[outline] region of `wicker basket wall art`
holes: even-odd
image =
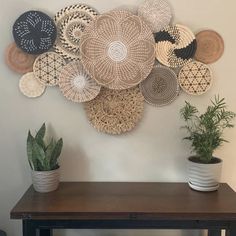
[[[42,54],[36,58],[36,59],[33,66],[33,71],[36,78],[43,84],[49,86],[54,86],[58,84],[58,77],[60,72],[62,68],[66,63],[64,59],[59,55],[56,53],[52,52],[48,52],[43,54]]]
[[[85,110],[89,121],[98,131],[106,133],[115,135],[124,133],[130,131],[135,127],[142,117],[144,109],[144,98],[141,93],[138,87],[133,88],[119,91],[120,90],[112,90],[103,88],[98,96],[93,100],[89,102],[85,103]]]
[[[55,51],[66,59],[71,60],[76,60],[80,58],[80,54],[79,47],[80,39],[86,26],[98,15],[97,11],[91,7],[83,4],[76,4],[64,8],[59,11],[56,15],[54,19],[56,25],[58,29],[58,34],[57,39],[55,45]]]
[[[7,48],[5,52],[5,61],[9,68],[16,72],[20,74],[23,74],[28,72],[32,72],[33,68],[33,64],[35,60],[36,56],[26,53],[19,48],[17,46],[15,43],[11,43]]]
[[[75,102],[86,102],[91,100],[95,98],[99,93],[100,92],[101,86],[96,83],[96,81],[90,78],[84,69],[82,64],[78,61],[74,61],[69,63],[65,66],[62,69],[59,76],[59,87],[63,95],[69,100]]]
[[[22,76],[19,82],[19,87],[21,92],[26,96],[30,98],[35,98],[40,96],[44,93],[46,86],[40,83],[35,77],[33,72],[29,72]]]
[[[140,89],[147,103],[158,107],[167,105],[171,103],[178,97],[180,89],[179,88],[177,77],[175,73],[175,72],[168,68],[163,66],[155,66],[150,74],[147,79],[140,84]]]
[[[49,16],[42,12],[38,11],[28,11],[21,15],[16,21],[13,26],[13,36],[16,43],[19,48],[26,52],[30,54],[40,54],[45,52],[49,50],[53,45],[56,39],[57,29],[53,20]]]
[[[92,22],[86,28],[83,35],[82,35],[80,48],[81,52],[81,60],[85,68],[92,78],[96,80],[99,84],[111,89],[126,89],[137,85],[148,76],[152,69],[155,58],[155,42],[151,31],[145,22],[139,17],[127,11],[119,10],[115,10],[99,16]]]
[[[193,56],[194,57],[197,47],[196,39],[193,33],[190,29],[185,26],[178,24],[174,26],[169,26],[164,29],[156,34],[155,33],[156,45],[156,57],[159,62],[169,67],[180,67],[192,61]]]
[[[212,84],[213,80],[212,73],[209,67],[201,62],[194,61],[186,65],[181,69],[178,77],[179,83],[182,89],[187,93],[191,95],[201,95],[207,92],[210,88]]]
[[[197,50],[195,55],[195,59],[206,64],[210,64],[215,62],[223,55],[224,49],[224,41],[222,37],[216,32],[212,30],[203,30],[205,31],[201,31],[196,35],[197,45]]]
[[[144,19],[146,21],[153,32],[154,33],[156,33],[163,29],[164,27],[168,26],[171,20],[172,16],[171,8],[167,0],[145,0],[139,7],[138,11],[138,15]]]

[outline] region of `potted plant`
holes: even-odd
[[[200,114],[197,108],[189,103],[185,101],[185,106],[180,110],[181,116],[186,123],[186,124],[183,128],[187,129],[188,136],[183,139],[191,141],[192,151],[196,154],[188,158],[188,163],[189,185],[191,188],[200,191],[214,191],[218,189],[219,185],[220,175],[221,177],[222,160],[218,158],[213,156],[214,151],[219,147],[225,142],[227,142],[223,137],[223,133],[226,128],[231,128],[235,126],[231,123],[235,116],[235,113],[227,110],[227,107],[224,98],[220,99],[219,96],[215,96],[215,98],[207,108],[204,114]]]
[[[53,191],[57,189],[59,184],[60,177],[58,159],[61,153],[62,148],[64,140],[60,139],[56,142],[52,137],[48,144],[45,140],[46,127],[45,122],[38,131],[34,138],[29,130],[28,134],[27,143],[27,152],[29,164],[32,170],[32,179],[33,185],[35,190],[43,193]]]

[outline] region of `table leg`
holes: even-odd
[[[208,230],[208,236],[221,236],[221,230],[217,230],[219,229],[215,230]]]
[[[39,236],[53,236],[53,230],[51,229],[40,229],[39,232]]]
[[[36,228],[34,224],[33,224],[31,220],[23,220],[23,236],[36,236]]]
[[[234,222],[229,226],[231,227],[227,230],[226,231],[226,236],[236,236],[236,222]]]

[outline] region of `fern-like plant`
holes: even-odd
[[[235,118],[236,114],[233,112],[226,110],[227,107],[224,98],[220,99],[219,96],[215,96],[214,102],[211,99],[211,105],[208,106],[205,113],[200,114],[197,108],[189,103],[185,101],[185,106],[180,110],[181,116],[186,123],[184,127],[188,132],[188,136],[183,139],[191,141],[192,151],[196,153],[195,160],[201,163],[210,163],[214,160],[213,156],[213,152],[226,141],[223,137],[223,132],[226,128],[230,128],[234,127],[231,121]]]
[[[29,130],[29,133],[28,131],[27,146],[27,151],[28,159],[31,169],[35,171],[47,171],[54,170],[59,168],[58,159],[61,153],[62,148],[63,144],[63,140],[61,139],[60,139],[56,142],[52,137],[50,142],[46,143],[44,139],[46,131],[46,127],[45,122],[40,129],[38,131],[35,136],[34,138]]]

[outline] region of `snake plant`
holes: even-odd
[[[27,152],[29,164],[32,170],[37,171],[47,171],[54,170],[58,168],[59,168],[58,159],[61,153],[62,148],[63,144],[63,140],[59,139],[58,141],[55,141],[52,137],[49,143],[46,143],[45,140],[46,127],[45,122],[38,131],[35,136],[36,137],[33,137],[29,129],[27,140]]]

